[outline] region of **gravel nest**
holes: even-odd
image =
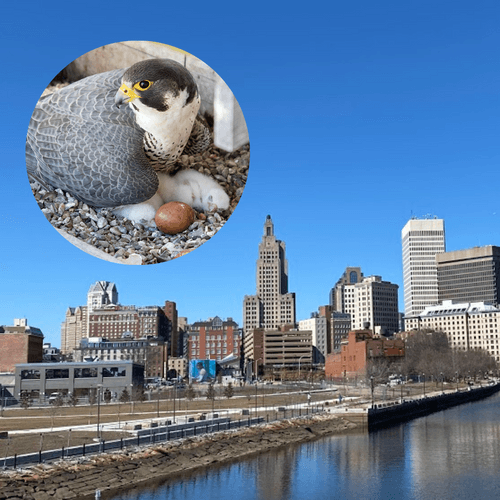
[[[90,245],[121,262],[129,264],[154,264],[168,261],[183,255],[197,248],[219,231],[226,222],[241,198],[248,174],[250,153],[248,143],[231,154],[217,148],[213,145],[204,153],[192,156],[182,155],[173,167],[171,173],[188,168],[196,170],[212,177],[224,188],[231,200],[228,210],[212,212],[196,212],[196,219],[188,229],[175,235],[168,235],[162,232],[114,215],[109,208],[93,208],[73,197],[60,189],[49,190],[35,182],[29,182],[38,204],[45,216],[54,227],[85,243]]]

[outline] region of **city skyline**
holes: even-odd
[[[204,317],[191,318],[187,315],[188,324],[202,321],[206,321],[210,318],[217,316],[225,320],[229,318],[235,320],[239,328],[244,329],[244,322],[243,318],[245,306],[240,308],[239,314],[230,314],[224,316],[215,312]],[[76,304],[68,305],[65,310],[65,315],[68,308],[73,308],[81,306],[86,306],[88,303],[87,294],[91,294],[93,287],[104,280],[97,280],[97,282],[89,284],[83,302]],[[44,342],[52,343],[52,346],[62,347],[61,331],[60,329],[57,335],[48,337],[44,332],[45,337]],[[117,303],[123,306],[146,307],[162,307],[161,302],[152,304],[140,303],[128,303],[118,299]],[[312,308],[310,312],[302,317],[297,316],[296,321],[297,327],[300,320],[301,321],[309,319],[318,312]],[[123,295],[120,288],[119,284],[112,282],[108,285],[112,285],[116,297]],[[274,225],[269,214],[268,214],[264,223],[264,229],[270,221],[273,230],[274,237]],[[40,328],[36,322],[29,321],[31,319],[24,316],[21,318],[27,318],[29,326]],[[400,312],[404,313],[404,301],[402,304],[400,298],[399,305]],[[399,297],[404,296],[404,286],[400,286]],[[316,309],[322,306],[328,305],[328,302],[317,304]],[[9,325],[14,323],[14,317],[11,323],[7,322],[0,322],[0,324]],[[278,243],[286,245],[286,241],[278,239]],[[371,279],[378,276],[376,274],[364,278]],[[178,311],[180,317],[184,317],[182,311]],[[65,321],[66,316],[61,320],[61,324]],[[165,298],[166,302],[171,299]],[[422,219],[425,220],[434,220],[432,219]],[[16,319],[21,317],[16,316]],[[347,269],[354,269],[350,267]],[[260,246],[262,246],[262,240]],[[244,298],[243,296],[242,303]]]
[[[403,5],[394,1],[381,4],[335,5],[329,15],[312,4],[305,14],[265,4],[267,15],[205,5],[191,19],[188,31],[182,22],[172,24],[167,33],[162,23],[130,28],[126,14],[100,4],[98,19],[89,9],[77,14],[86,32],[66,32],[75,10],[71,6],[46,19],[41,35],[38,11],[26,12],[19,4],[6,6],[4,60],[10,75],[19,75],[12,97],[3,100],[2,148],[6,184],[1,203],[0,227],[3,237],[0,253],[0,324],[7,324],[24,317],[44,332],[47,343],[60,344],[60,327],[68,307],[83,304],[90,284],[103,279],[118,284],[121,303],[139,306],[163,304],[165,300],[175,301],[180,315],[195,321],[216,315],[242,323],[242,297],[255,292],[255,264],[264,219],[270,213],[279,238],[286,242],[290,289],[296,294],[296,320],[306,319],[321,305],[329,304],[329,292],[347,266],[361,267],[366,276],[377,275],[399,286],[400,311],[404,302],[400,230],[412,216],[436,215],[446,221],[447,251],[499,244],[498,201],[499,68],[495,49],[500,41],[497,25],[500,5],[490,0],[472,8],[468,3]],[[61,68],[77,57],[102,45],[132,39],[164,42],[187,51],[209,64],[226,82],[242,107],[250,135],[251,153],[249,178],[240,203],[224,228],[197,251],[171,262],[152,266],[122,266],[98,260],[74,248],[51,227],[37,207],[26,178],[24,152],[28,122],[40,93]],[[104,26],[99,19],[108,16],[115,21]],[[225,32],[212,29],[214,24],[228,28]]]

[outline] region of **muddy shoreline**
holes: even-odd
[[[254,427],[229,431],[171,442],[139,449],[131,449],[78,460],[68,460],[11,472],[0,472],[0,500],[21,499],[29,500],[72,499],[90,500],[95,498],[95,491],[99,489],[103,500],[118,494],[122,491],[148,484],[158,484],[172,477],[183,476],[203,467],[226,463],[290,444],[311,441],[324,436],[352,432],[358,429],[356,425],[337,416],[329,415],[314,416],[281,421]]]

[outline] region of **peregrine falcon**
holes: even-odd
[[[28,130],[26,146],[26,159],[28,176],[42,184],[67,191],[76,198],[94,207],[112,207],[117,214],[153,225],[154,214],[161,205],[169,201],[183,201],[196,209],[229,208],[229,197],[216,181],[194,170],[183,170],[172,177],[166,172],[183,152],[190,153],[202,151],[210,145],[210,132],[198,115],[200,97],[196,83],[190,72],[180,64],[168,59],[149,59],[135,64],[127,69],[115,70],[87,77],[40,99],[33,113]]]

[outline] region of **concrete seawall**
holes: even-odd
[[[374,407],[368,409],[366,414],[367,424],[370,430],[379,427],[409,420],[459,405],[465,403],[482,399],[492,395],[500,391],[500,383],[496,384],[464,391],[434,395],[408,401],[387,403],[374,405]]]
[[[416,398],[391,400],[383,402],[378,402],[372,406],[367,401],[364,406],[347,406],[343,407],[331,406],[324,409],[329,413],[335,415],[355,424],[359,429],[374,430],[378,427],[390,425],[420,417],[465,403],[485,398],[500,391],[500,383],[461,391],[442,393],[434,393]]]

